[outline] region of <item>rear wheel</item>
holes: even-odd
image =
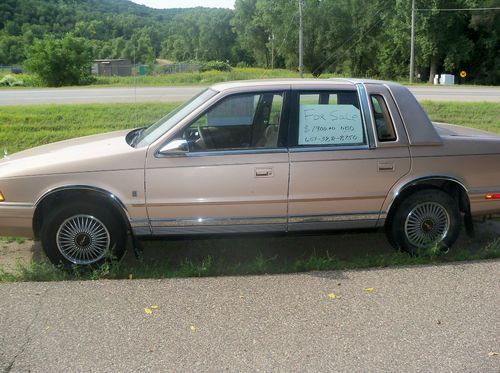
[[[86,266],[98,266],[108,259],[120,259],[123,255],[125,248],[125,230],[121,221],[115,217],[110,210],[98,205],[90,204],[76,203],[59,207],[49,214],[44,221],[41,232],[42,247],[50,261],[55,264]]]
[[[461,223],[460,214],[457,203],[449,194],[437,189],[429,189],[416,192],[403,201],[396,211],[392,219],[389,224],[387,235],[393,245],[412,254],[416,254],[423,250],[430,248],[437,245],[443,251],[451,247],[458,237]]]

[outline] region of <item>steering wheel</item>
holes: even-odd
[[[197,141],[200,148],[203,149],[209,149],[214,148],[214,145],[210,137],[203,133],[202,128],[199,124],[197,127],[197,129],[199,140]]]

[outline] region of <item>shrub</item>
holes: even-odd
[[[228,63],[221,61],[209,61],[201,64],[199,72],[203,72],[213,70],[225,72],[229,72],[233,69],[231,67]]]
[[[90,66],[91,68],[91,49],[88,43],[85,39],[75,37],[71,34],[67,34],[63,39],[55,39],[50,36],[45,36],[43,39],[35,41],[34,45],[28,53],[28,58],[25,63],[25,67],[38,76],[45,85],[54,86],[89,84],[92,80]]]
[[[17,78],[11,75],[5,75],[0,81],[0,86],[8,86],[12,87],[17,86],[24,86],[23,80]]]

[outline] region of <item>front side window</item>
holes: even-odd
[[[206,89],[191,99],[169,113],[157,122],[145,129],[139,133],[135,143],[137,147],[140,147],[149,145],[171,129],[181,120],[188,115],[194,110],[201,105],[217,94],[217,92],[210,89]]]
[[[283,93],[263,93],[241,94],[230,96],[221,101],[202,115],[190,125],[183,130],[180,137],[187,140],[190,152],[225,150],[237,150],[274,148],[278,147],[278,138],[282,113],[283,101]]]
[[[314,93],[310,92],[304,92],[299,95],[298,126],[297,133],[297,144],[300,146],[334,146],[357,145],[366,144],[365,134],[362,117],[356,91],[331,91]]]

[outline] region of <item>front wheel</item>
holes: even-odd
[[[97,205],[90,204],[75,203],[57,208],[44,220],[41,232],[42,247],[50,261],[55,264],[86,266],[100,265],[107,259],[113,258],[120,259],[124,254],[126,237],[123,225],[109,210]]]
[[[443,252],[451,247],[458,237],[461,224],[460,214],[457,203],[449,194],[437,189],[429,189],[416,192],[405,199],[397,209],[392,219],[388,228],[388,236],[395,246],[412,254],[417,254],[422,250],[430,248],[437,245]]]

